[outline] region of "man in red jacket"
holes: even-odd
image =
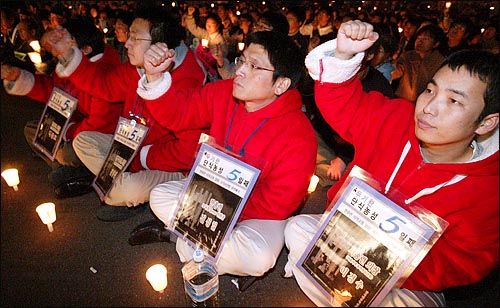
[[[202,127],[192,130],[174,131],[161,125],[154,116],[150,107],[146,105],[143,99],[136,94],[137,83],[144,73],[143,64],[144,53],[150,45],[160,41],[169,43],[176,48],[176,56],[168,69],[172,77],[173,83],[180,88],[188,88],[202,85],[206,77],[192,52],[183,42],[185,32],[171,13],[159,7],[151,7],[142,4],[136,8],[136,17],[130,27],[126,44],[129,61],[105,70],[84,59],[79,50],[68,48],[67,43],[69,36],[65,29],[57,29],[50,32],[47,37],[52,53],[60,59],[56,69],[58,76],[66,78],[82,89],[104,99],[126,101],[121,115],[131,124],[135,121],[148,127],[148,132],[127,169],[115,178],[114,184],[103,198],[104,204],[97,211],[97,218],[104,221],[117,221],[127,219],[144,210],[149,199],[150,190],[156,185],[167,181],[184,179],[193,164],[200,134],[206,130]],[[101,170],[113,142],[113,135],[92,131],[79,134],[73,145],[77,155],[92,173],[97,175]]]
[[[249,44],[239,59],[235,78],[208,83],[204,87],[182,91],[170,80],[170,75],[161,73],[172,61],[168,58],[172,50],[165,44],[153,44],[145,55],[146,74],[139,83],[138,94],[147,99],[147,106],[155,111],[155,117],[164,125],[174,130],[191,129],[210,126],[210,136],[222,147],[236,154],[239,159],[261,170],[258,180],[233,229],[221,250],[217,265],[219,274],[261,277],[275,265],[284,244],[283,230],[287,218],[297,211],[303,200],[315,168],[317,144],[313,128],[303,111],[301,97],[296,87],[303,70],[303,58],[297,46],[286,34],[274,31],[259,31],[248,35]],[[173,216],[184,181],[172,181],[157,186],[151,192],[151,209],[162,222],[167,224]],[[192,259],[193,250],[184,239],[177,239],[177,251],[182,262]],[[130,244],[142,244],[140,236],[148,231],[145,227],[141,232],[133,232]]]
[[[417,204],[448,222],[448,227],[400,288],[393,288],[379,305],[384,306],[445,306],[443,289],[475,283],[485,277],[498,265],[499,255],[499,138],[499,63],[495,55],[482,51],[466,51],[453,54],[443,62],[425,89],[418,97],[415,105],[404,99],[390,99],[377,92],[364,92],[356,73],[365,51],[379,37],[370,24],[359,21],[350,21],[341,25],[337,38],[319,46],[308,55],[305,62],[311,76],[315,81],[315,96],[318,107],[329,124],[347,141],[354,145],[355,155],[352,166],[357,165],[385,185],[384,194],[391,199],[397,194],[405,195],[406,200],[392,200],[404,208]],[[304,293],[318,306],[333,305],[296,265],[316,232],[321,215],[300,215],[290,219],[285,230],[286,244],[290,251],[286,271],[287,276],[293,274]],[[330,203],[345,181],[349,171],[327,192]]]
[[[70,81],[66,79],[59,78],[55,72],[50,75],[34,74],[16,67],[2,65],[2,77],[6,91],[12,95],[25,95],[30,98],[44,103],[48,102],[54,88],[57,88],[78,99],[77,106],[70,119],[69,125],[63,135],[63,140],[56,153],[54,162],[32,145],[38,125],[38,120],[28,122],[24,129],[26,140],[36,154],[45,160],[52,168],[49,178],[55,188],[56,197],[61,198],[78,195],[69,191],[79,187],[78,194],[87,193],[91,191],[90,185],[94,177],[77,156],[72,147],[73,141],[80,132],[87,131],[96,131],[107,134],[113,133],[123,106],[123,102],[114,102],[97,97],[90,92],[83,91]],[[103,68],[115,66],[119,64],[118,52],[111,47],[104,44],[104,39],[102,33],[93,24],[80,19],[71,19],[65,25],[75,40],[70,44],[76,44],[81,52],[91,62]]]

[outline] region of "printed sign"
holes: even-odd
[[[175,234],[186,240],[194,247],[199,246],[205,250],[206,254],[216,262],[220,254],[220,250],[235,224],[253,188],[260,173],[258,169],[204,142],[201,146],[194,165],[189,175],[182,193],[171,228]]]
[[[60,89],[55,87],[43,112],[37,128],[33,142],[34,147],[41,151],[43,153],[53,162],[64,134],[66,132],[71,116],[76,109],[78,100]]]
[[[127,168],[137,153],[140,146],[144,140],[148,131],[148,127],[137,123],[135,121],[120,117],[116,128],[112,145],[103,166],[92,184],[102,201],[108,193],[117,177]]]
[[[297,264],[298,268],[320,289],[332,305],[348,307],[369,306],[377,306],[397,282],[401,284],[419,263],[444,230],[425,223],[418,217],[410,213],[358,178],[352,177],[350,181],[346,182],[344,191],[331,210]],[[428,212],[423,215],[433,216]]]

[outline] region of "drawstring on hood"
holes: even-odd
[[[471,162],[477,161],[485,158],[491,155],[498,150],[498,141],[496,143],[495,140],[498,140],[499,135],[499,128],[497,127],[493,133],[485,138],[480,136],[477,141],[477,145],[482,148],[482,152],[479,157],[471,159]],[[457,183],[461,181],[467,177],[467,175],[460,174],[456,174],[454,177],[447,181],[433,187],[425,188],[420,191],[412,197],[404,200],[405,204],[409,204],[413,202],[423,196],[431,194],[444,187]],[[408,141],[405,146],[403,150],[400,158],[397,164],[392,173],[390,178],[385,187],[384,194],[387,194],[391,186],[393,181],[409,151],[411,147],[410,141]]]
[[[442,188],[443,187],[454,184],[466,178],[466,175],[455,175],[453,178],[447,181],[433,187],[425,188],[420,191],[412,197],[404,200],[405,204],[409,204],[421,197],[427,195],[429,195]],[[396,166],[393,171],[389,180],[385,187],[384,194],[387,194],[390,188],[395,177],[399,170],[411,147],[409,140],[405,146],[402,153],[400,158]]]

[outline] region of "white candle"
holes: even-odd
[[[28,55],[31,61],[35,64],[43,63],[42,62],[42,60],[40,54],[37,52],[29,52]]]
[[[239,42],[238,45],[238,49],[239,51],[243,51],[244,47],[245,47],[245,43],[241,42]]]
[[[167,278],[167,270],[165,266],[161,264],[155,264],[148,269],[146,273],[146,277],[152,286],[154,290],[163,293],[165,288],[166,288],[168,283]]]
[[[29,44],[33,49],[36,52],[40,52],[41,48],[38,40],[33,40],[35,41],[31,41]]]
[[[36,210],[39,216],[43,223],[47,225],[49,232],[53,232],[53,227],[52,225],[56,220],[55,204],[51,202],[46,202],[48,203],[39,204],[41,205],[37,206]]]
[[[314,174],[311,178],[309,186],[307,191],[309,192],[307,193],[313,193],[315,190],[319,181],[319,177],[315,175]]]
[[[7,183],[9,187],[14,187],[12,188],[16,191],[18,191],[18,186],[16,186],[20,183],[19,179],[18,170],[14,168],[10,168],[12,169],[7,169],[2,172],[1,174]]]
[[[202,46],[203,48],[207,48],[208,46],[208,40],[206,39],[202,39]]]

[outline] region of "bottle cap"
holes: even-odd
[[[193,256],[193,260],[198,263],[203,261],[204,259],[204,253],[202,249],[198,248],[194,251]]]

